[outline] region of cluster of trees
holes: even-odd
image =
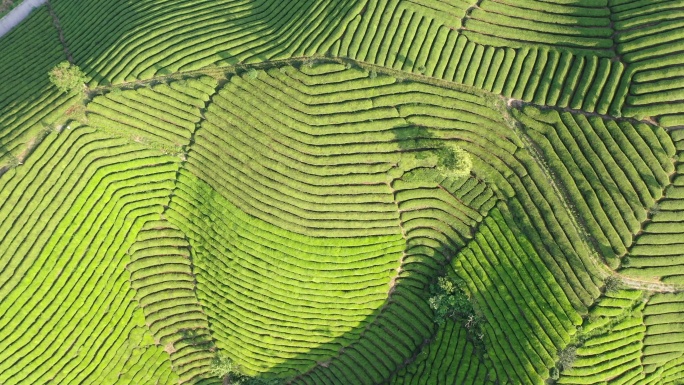
[[[482,330],[483,317],[476,313],[471,300],[466,292],[465,282],[461,280],[455,280],[444,276],[438,278],[437,281],[430,286],[430,293],[429,304],[434,312],[434,322],[440,325],[444,324],[447,320],[458,321],[462,322],[468,331],[468,336],[477,348],[483,350],[484,344],[483,345],[484,334]]]

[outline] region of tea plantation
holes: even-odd
[[[460,385],[567,384],[684,385],[684,0],[49,0],[0,39],[0,384],[269,385],[455,384]]]

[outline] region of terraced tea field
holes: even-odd
[[[245,384],[456,384],[460,385],[565,384],[684,385],[684,2],[675,0],[48,0],[0,40],[0,384]]]

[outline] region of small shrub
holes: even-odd
[[[239,369],[239,367],[233,363],[231,359],[220,352],[214,357],[211,363],[209,373],[212,376],[217,377],[225,381],[227,379],[228,383],[232,385],[276,385],[280,384],[285,380],[277,378],[267,379],[256,377],[245,376]]]
[[[658,203],[656,203],[649,209],[649,213],[652,217],[653,216],[661,211],[660,206]]]
[[[219,352],[214,358],[211,363],[209,372],[211,376],[217,377],[221,379],[237,377],[241,376],[237,365],[234,364],[231,359],[224,355],[223,353]]]
[[[252,68],[247,71],[247,77],[249,77],[251,79],[256,79],[258,76],[258,72],[256,69]]]
[[[470,174],[472,167],[472,160],[470,154],[466,152],[460,147],[450,144],[446,144],[442,147],[437,149],[438,163],[437,168],[440,173],[446,177],[462,177]]]
[[[377,77],[378,75],[376,70],[371,70],[369,74],[369,78],[372,79],[378,78]]]
[[[87,80],[86,76],[78,66],[73,65],[66,61],[60,63],[51,70],[48,75],[51,82],[62,92],[67,93],[74,91],[79,91],[83,92],[85,89],[85,84]]]
[[[605,281],[605,291],[608,292],[615,292],[620,289],[621,284],[621,280],[616,276],[612,275],[608,277],[607,277]]]
[[[573,364],[576,358],[576,346],[569,346],[563,350],[559,352],[559,364],[562,370],[566,370],[571,369]]]
[[[560,377],[560,373],[557,367],[552,367],[550,371],[550,378],[553,380],[558,380]]]

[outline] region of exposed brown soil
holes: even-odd
[[[172,342],[170,342],[166,344],[164,348],[165,351],[170,354],[174,353],[176,351],[175,347],[174,347]]]

